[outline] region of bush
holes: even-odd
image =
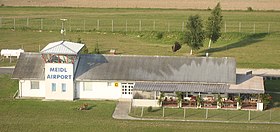
[[[253,11],[253,8],[251,7],[247,7],[247,11]]]
[[[149,106],[147,110],[148,112],[152,112],[152,106]]]
[[[6,6],[3,4],[1,4],[1,7]]]
[[[162,39],[163,38],[163,34],[165,33],[162,32],[158,32],[156,35],[157,40],[158,39]]]

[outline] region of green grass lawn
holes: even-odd
[[[211,12],[207,10],[185,10],[163,9],[105,9],[83,8],[68,8],[36,7],[0,7],[0,49],[13,48],[13,49],[22,48],[28,52],[37,52],[51,42],[62,40],[62,37],[59,32],[61,28],[61,23],[60,18],[67,18],[68,20],[65,24],[67,31],[66,40],[75,41],[80,37],[92,53],[97,43],[102,53],[109,53],[109,49],[116,49],[118,54],[149,55],[180,56],[188,56],[190,49],[184,44],[180,50],[175,53],[171,51],[172,44],[176,41],[182,42],[183,34],[182,29],[182,25],[190,14],[200,14],[205,20]],[[242,11],[223,11],[224,24],[222,36],[217,43],[211,45],[213,49],[209,50],[211,56],[216,57],[234,57],[237,61],[237,67],[242,68],[280,68],[280,52],[278,52],[280,48],[280,25],[278,21],[280,18],[279,12],[259,11],[250,12]],[[207,49],[207,39],[204,47],[195,52],[195,56],[204,56]],[[14,65],[16,60],[11,64],[6,60],[0,59],[0,66]],[[113,21],[114,32],[112,32],[112,19]],[[241,23],[241,29],[239,34],[239,23]],[[99,20],[99,30],[97,27]],[[252,27],[256,27],[254,31]],[[15,31],[11,30],[15,27]],[[161,33],[162,37],[159,37]]]
[[[187,131],[218,131],[222,130],[233,131],[278,131],[280,127],[279,125],[266,124],[222,123],[206,123],[184,122],[154,121],[138,121],[118,120],[112,119],[112,114],[116,105],[117,101],[55,101],[27,100],[14,100],[12,97],[18,86],[18,81],[14,80],[11,80],[9,75],[0,75],[0,119],[0,131]],[[87,111],[78,111],[77,108],[84,103],[88,103],[91,109]],[[167,112],[168,116],[179,116],[183,111]],[[220,117],[214,113],[209,113],[209,118],[216,119],[218,120]],[[189,115],[194,114],[203,113],[203,110],[197,110],[192,113],[188,111]],[[252,117],[253,121],[265,115],[258,115]],[[230,118],[235,118],[232,114]]]

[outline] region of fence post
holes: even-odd
[[[155,31],[156,26],[155,25],[156,23],[154,19],[153,26],[153,31]]]
[[[71,19],[68,20],[69,29],[70,33],[72,31],[71,28],[72,30],[71,23]]]
[[[127,33],[128,30],[127,28],[128,24],[126,19],[126,25],[125,30]]]
[[[127,32],[127,20],[125,20],[125,32]]]
[[[162,117],[165,117],[165,107],[163,107],[163,113]]]
[[[182,25],[182,33],[184,30],[184,25],[185,25],[183,20]]]
[[[41,28],[39,29],[43,30],[43,19],[41,17]]]
[[[272,112],[270,108],[270,116],[269,120],[271,123],[272,117]]]
[[[83,25],[83,30],[85,33],[85,28],[86,22],[84,18]]]
[[[186,108],[184,108],[184,120],[186,117]]]
[[[255,34],[256,33],[255,26],[255,22],[253,28],[253,33]]]
[[[14,20],[13,27],[15,31],[15,27],[16,21],[14,17]]]
[[[29,17],[27,17],[26,22],[26,27],[29,27]]]
[[[239,32],[241,32],[241,22],[239,22]]]
[[[168,33],[170,30],[170,23],[168,21]]]
[[[205,119],[208,119],[208,109],[206,109],[206,114]]]
[[[40,45],[39,43],[38,52],[40,52]]]
[[[114,32],[114,20],[112,20],[112,32]]]
[[[0,28],[2,28],[2,17],[0,17]]]
[[[139,31],[141,31],[142,22],[143,21],[139,20]]]
[[[97,30],[99,30],[99,18],[97,21]]]
[[[270,22],[268,25],[268,33],[270,33]]]
[[[225,32],[226,33],[227,32],[227,28],[226,21],[225,22],[225,26],[224,24]]]
[[[248,117],[248,121],[252,120],[251,119],[251,113],[249,109]]]
[[[143,117],[144,107],[142,105],[141,117]]]

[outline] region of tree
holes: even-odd
[[[197,50],[201,48],[199,47],[203,47],[203,42],[205,38],[204,36],[204,32],[203,27],[202,20],[199,15],[191,15],[188,19],[186,27],[187,27],[187,30],[185,38],[185,42],[191,49],[190,53],[192,56],[192,50]]]
[[[177,101],[179,108],[182,106],[182,102],[183,94],[182,92],[176,92],[177,100]]]
[[[84,46],[82,49],[81,54],[88,54],[88,49],[85,43]],[[83,43],[81,38],[79,37],[78,36],[77,43]]]
[[[219,2],[213,10],[212,9],[211,15],[208,19],[206,29],[207,36],[209,39],[209,43],[208,47],[209,49],[211,48],[211,44],[212,42],[214,43],[218,40],[221,35],[222,18],[223,18],[222,14],[221,13],[221,7]]]

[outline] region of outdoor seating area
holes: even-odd
[[[253,97],[249,96],[250,95],[242,96],[246,99],[241,99],[240,102],[241,105],[238,107],[238,97],[232,97],[232,95],[231,95],[227,97],[222,97],[219,103],[217,95],[209,96],[208,94],[207,96],[201,97],[199,97],[200,98],[202,99],[200,103],[199,104],[198,96],[183,97],[181,101],[180,100],[179,102],[177,97],[164,97],[164,99],[162,102],[162,106],[165,107],[174,107],[193,108],[211,108],[234,109],[257,109],[257,104],[258,100]]]

